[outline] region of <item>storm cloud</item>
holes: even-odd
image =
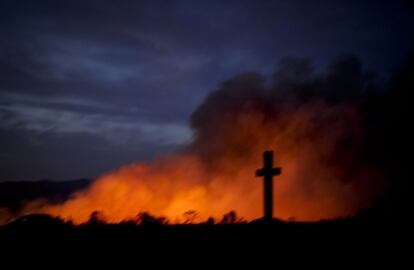
[[[323,71],[338,54],[352,53],[363,63],[367,70],[374,70],[380,83],[386,81],[414,44],[412,5],[407,1],[347,1],[346,5],[339,1],[318,1],[310,3],[302,1],[204,1],[124,1],[120,3],[112,1],[6,1],[0,3],[0,158],[2,166],[0,180],[13,180],[47,178],[63,179],[93,176],[123,164],[139,160],[148,161],[158,155],[184,149],[191,141],[193,134],[188,123],[192,113],[204,99],[221,81],[244,72],[252,71],[264,75],[250,75],[253,80],[272,75],[278,62],[283,67],[273,82],[279,90],[278,94],[291,91],[292,84],[288,82],[293,71],[297,84],[309,85],[310,71]],[[372,78],[373,74],[363,74],[352,85],[338,84],[338,80],[349,82],[348,78],[334,78],[338,90],[324,94],[331,103],[350,96],[349,89],[368,90],[360,83]],[[346,65],[348,74],[341,72],[334,73],[354,78],[353,74],[359,72],[359,63],[351,59]],[[298,100],[314,96],[314,88],[308,87],[296,92]],[[330,81],[324,81],[322,87],[318,81],[318,89],[330,89]],[[328,69],[334,72],[342,66],[332,66]],[[306,59],[313,59],[312,69]]]

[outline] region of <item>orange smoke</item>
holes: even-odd
[[[154,215],[167,217],[171,223],[183,222],[185,218],[184,213],[194,209],[198,214],[195,222],[204,221],[209,217],[220,218],[226,213],[232,210],[245,219],[251,220],[262,216],[263,179],[254,177],[256,169],[262,167],[262,152],[269,149],[275,151],[275,165],[283,168],[282,175],[274,179],[274,204],[275,214],[278,218],[287,219],[293,217],[299,220],[316,220],[350,215],[363,206],[367,206],[377,190],[372,189],[375,172],[368,168],[355,168],[351,165],[357,148],[361,130],[357,111],[350,105],[329,106],[321,102],[313,102],[296,108],[287,106],[274,118],[259,110],[248,110],[233,117],[231,122],[221,121],[217,123],[217,130],[211,130],[218,139],[202,139],[204,150],[199,150],[200,138],[196,133],[194,140],[186,152],[161,158],[152,163],[137,163],[124,166],[116,171],[105,174],[98,179],[86,190],[73,194],[72,198],[60,205],[47,205],[35,211],[54,215],[78,223],[86,222],[93,211],[100,211],[108,222],[118,222],[135,217],[139,212],[146,211]],[[349,137],[352,143],[348,146]],[[205,154],[206,147],[209,154]],[[339,144],[342,150],[338,151]]]

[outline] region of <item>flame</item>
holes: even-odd
[[[173,223],[184,222],[184,212],[192,210],[197,212],[196,221],[202,221],[210,217],[219,218],[232,209],[248,221],[262,216],[262,179],[255,177],[254,172],[262,166],[262,152],[269,149],[274,150],[276,155],[275,165],[283,167],[283,174],[274,179],[274,202],[275,216],[282,219],[295,218],[299,220],[316,220],[350,215],[362,206],[367,205],[376,192],[372,187],[376,172],[370,168],[355,168],[351,166],[361,133],[361,124],[356,110],[351,105],[342,105],[330,106],[322,103],[314,102],[297,108],[286,108],[279,113],[277,117],[269,118],[263,111],[252,110],[237,114],[231,122],[217,120],[217,129],[211,131],[216,136],[205,140],[197,134],[186,152],[160,158],[151,163],[137,163],[124,166],[113,172],[105,174],[95,181],[88,189],[76,193],[68,200],[62,204],[44,206],[36,211],[72,220],[75,224],[88,221],[91,212],[100,211],[108,222],[118,222],[135,217],[139,212],[146,211],[157,216],[165,216]],[[339,152],[338,147],[345,138],[353,138],[352,147],[345,147]]]

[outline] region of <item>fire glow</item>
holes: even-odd
[[[274,180],[274,214],[277,218],[304,221],[314,221],[352,215],[362,208],[369,206],[372,199],[381,192],[381,178],[376,168],[364,161],[364,117],[356,99],[348,98],[332,98],[332,93],[325,90],[342,86],[342,81],[336,82],[342,69],[334,69],[329,72],[302,80],[294,75],[292,83],[276,76],[273,86],[267,87],[262,76],[258,74],[242,74],[222,83],[218,89],[210,93],[191,116],[190,125],[194,133],[193,138],[183,150],[177,154],[160,157],[150,163],[138,163],[126,165],[113,172],[107,173],[95,180],[89,188],[74,194],[62,204],[47,204],[37,201],[28,203],[19,214],[44,213],[70,220],[77,224],[87,222],[93,212],[99,211],[107,222],[114,223],[132,219],[142,212],[167,218],[170,223],[188,222],[188,213],[192,213],[191,222],[202,222],[212,217],[218,222],[227,212],[234,211],[246,221],[262,217],[263,181],[255,177],[256,170],[262,167],[262,152],[271,148],[276,154],[275,165],[283,168],[283,174]],[[365,78],[362,73],[354,73],[358,76]]]
[[[350,174],[346,172],[346,165],[339,165],[333,161],[339,158],[343,164],[352,159],[353,150],[337,152],[337,146],[345,138],[358,139],[360,130],[357,112],[350,106],[330,106],[316,102],[296,108],[286,108],[279,112],[277,117],[271,118],[261,111],[249,110],[231,116],[233,121],[214,122],[217,127],[214,137],[210,137],[208,141],[197,133],[191,145],[183,153],[161,158],[152,163],[137,163],[124,166],[116,171],[103,175],[86,190],[73,194],[72,198],[60,205],[46,205],[36,211],[71,220],[77,224],[87,221],[93,211],[100,211],[108,222],[119,222],[133,218],[139,213],[145,211],[157,216],[166,216],[171,223],[179,223],[185,221],[185,212],[194,211],[198,214],[193,222],[200,222],[212,217],[219,219],[226,213],[232,210],[245,219],[251,220],[262,216],[262,182],[254,176],[255,170],[261,166],[261,157],[263,149],[275,149],[277,154],[276,162],[283,168],[283,174],[274,182],[275,206],[275,216],[282,219],[315,220],[351,215],[363,205],[367,205],[372,197],[366,194],[367,190],[373,193],[371,181],[373,172],[365,168]],[[347,181],[346,177],[353,177],[352,181]]]

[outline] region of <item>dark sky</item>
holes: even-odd
[[[361,59],[364,69],[376,71],[380,81],[387,78],[414,46],[414,26],[413,5],[408,1],[350,1],[321,0],[309,1],[131,1],[80,0],[76,1],[14,1],[2,0],[0,7],[0,180],[70,179],[82,177],[91,177],[130,162],[152,160],[155,156],[181,149],[193,137],[188,122],[191,113],[220,82],[241,72],[257,71],[270,76],[279,60],[288,56],[312,58],[316,69],[323,69],[333,59],[342,54],[352,54]]]

